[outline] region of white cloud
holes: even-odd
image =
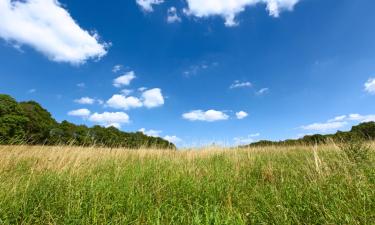
[[[82,98],[74,100],[75,103],[82,104],[91,105],[95,103],[95,99],[88,97],[82,97]]]
[[[148,136],[155,137],[160,137],[160,134],[163,132],[159,130],[151,130],[153,129],[149,130],[144,129],[146,128],[142,128],[138,131]]]
[[[278,17],[281,12],[286,10],[291,11],[294,7],[300,0],[229,0],[204,0],[206,1],[198,0],[187,0],[188,5],[188,9],[184,9],[187,15],[193,15],[200,18],[204,17],[215,16],[222,16],[225,20],[225,25],[229,27],[239,25],[235,18],[237,14],[238,14],[245,10],[246,7],[253,6],[257,4],[262,3],[266,4],[267,9],[270,15],[274,17]]]
[[[260,136],[260,133],[254,133],[256,134],[251,134],[246,137],[236,137],[233,139],[235,143],[235,145],[243,145],[252,143],[256,141],[256,139],[255,138]]]
[[[363,123],[364,122],[370,122],[375,121],[375,115],[367,115],[353,114],[349,114],[351,115],[347,116],[348,120],[355,121]]]
[[[324,123],[315,123],[308,125],[299,127],[301,128],[301,129],[310,131],[321,132],[335,131],[348,125],[353,125],[354,122],[358,123],[369,122],[375,121],[375,114],[364,115],[356,114],[351,114],[349,115],[344,115],[338,116],[332,119],[331,119]]]
[[[343,116],[338,116],[328,121],[329,122],[334,122],[343,121],[348,118],[347,117],[346,115],[341,115]]]
[[[345,122],[333,122],[319,123],[315,123],[308,125],[300,127],[304,130],[314,131],[319,132],[323,132],[334,131],[344,127],[347,125],[347,122],[343,121]]]
[[[237,119],[241,120],[242,119],[246,118],[248,115],[249,114],[243,111],[239,111],[241,112],[237,112],[236,115]]]
[[[257,95],[263,95],[268,93],[269,92],[269,88],[263,88],[256,92]]]
[[[121,76],[116,78],[113,82],[113,85],[118,88],[123,86],[127,86],[130,85],[131,81],[136,78],[135,73],[134,71],[131,71]]]
[[[190,112],[182,114],[182,116],[183,118],[190,121],[204,121],[211,122],[223,120],[227,120],[229,117],[228,115],[223,112],[214,110],[210,110],[203,112],[205,111],[199,110],[195,110]]]
[[[57,62],[67,62],[73,64],[80,64],[85,62],[90,59],[103,57],[107,52],[107,44],[99,43],[97,34],[91,34],[87,31],[82,29],[71,16],[67,10],[63,8],[57,0],[28,0],[22,1],[0,0],[0,37],[7,41],[15,43],[15,46],[26,45],[30,46],[45,55],[50,59]]]
[[[231,83],[230,89],[240,88],[247,87],[252,87],[252,86],[251,82],[241,82],[237,80],[232,84]]]
[[[117,64],[119,65],[115,65],[112,69],[112,72],[115,73],[119,72],[123,67],[123,65]]]
[[[364,87],[365,85],[365,91],[371,94],[375,94],[375,78],[371,78],[365,83]]]
[[[97,113],[92,114],[89,118],[90,121],[98,124],[104,126],[108,127],[113,126],[117,128],[120,128],[122,124],[126,124],[130,122],[129,117],[126,113],[122,112],[105,112],[101,114]]]
[[[153,10],[153,5],[158,5],[163,3],[165,1],[163,0],[136,0],[136,2],[144,11],[148,12],[152,12]]]
[[[119,95],[118,94],[114,95],[106,102],[108,106],[112,108],[119,109],[127,110],[133,108],[138,108],[143,106],[143,104],[140,99],[132,96],[127,97],[123,95]]]
[[[131,95],[130,94],[134,91],[130,89],[123,89],[122,91],[121,89],[121,94],[123,94],[125,96]]]
[[[34,89],[31,89],[27,91],[29,92],[27,93],[32,94],[34,93],[38,90]]]
[[[141,87],[137,89],[139,90],[137,91],[143,92],[148,89],[145,87]]]
[[[173,136],[167,135],[163,138],[166,140],[172,143],[177,144],[183,141],[182,140],[182,139],[174,135]]]
[[[149,108],[153,108],[158,107],[162,105],[164,105],[164,98],[162,94],[161,89],[157,88],[155,88],[143,92],[142,95],[143,103],[145,107]]]
[[[170,23],[172,23],[181,22],[181,18],[179,17],[177,13],[177,9],[174,7],[170,7],[168,10],[167,22]]]
[[[73,110],[68,112],[68,115],[71,116],[83,117],[87,117],[90,116],[91,113],[90,110],[86,109],[82,108],[84,109]]]

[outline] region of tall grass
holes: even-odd
[[[345,151],[334,145],[315,147],[275,147],[244,149],[210,149],[198,151],[190,150],[180,151],[108,149],[95,148],[61,147],[0,146],[0,224],[240,224],[375,224],[375,161],[374,144],[369,148],[368,157],[364,162],[353,162]]]

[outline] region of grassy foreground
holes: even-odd
[[[375,155],[373,146],[368,160],[361,162],[353,162],[336,146],[324,146],[315,150],[311,147],[267,148],[232,150],[209,149],[201,151],[137,151],[59,147],[0,146],[0,224],[239,224],[375,224]]]

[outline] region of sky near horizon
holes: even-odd
[[[375,121],[375,16],[373,12],[375,1],[365,0],[167,0],[90,1],[57,0],[0,0],[0,93],[9,94],[20,101],[34,100],[42,104],[58,121],[67,120],[77,124],[115,126],[124,131],[140,131],[151,136],[159,136],[169,140],[181,147],[206,145],[212,143],[227,145],[245,144],[262,139],[277,140],[300,137],[307,134],[320,133],[332,133],[338,130],[348,130],[353,125],[367,121]]]

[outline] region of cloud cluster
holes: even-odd
[[[225,20],[225,25],[229,27],[238,25],[238,22],[236,20],[236,15],[244,11],[246,7],[253,6],[257,4],[262,3],[266,4],[267,9],[270,15],[274,17],[278,17],[281,12],[286,10],[291,11],[298,2],[300,0],[230,0],[232,1],[224,0],[207,0],[203,1],[199,0],[187,0],[188,5],[188,9],[185,10],[186,14],[201,18],[203,17],[216,16],[222,16]]]
[[[346,115],[338,116],[325,122],[321,123],[315,123],[299,127],[301,128],[301,129],[310,131],[319,132],[323,132],[323,133],[331,131],[335,131],[342,128],[346,127],[348,125],[353,122],[359,122],[359,123],[375,121],[375,115],[371,115],[349,114],[351,115]]]
[[[122,112],[106,112],[102,113],[95,113],[90,116],[89,119],[92,122],[102,125],[106,127],[110,127],[112,126],[117,128],[121,128],[121,125],[124,124],[129,123],[130,120],[128,115],[126,113]]]
[[[198,110],[193,110],[193,111],[186,113],[183,114],[182,117],[187,120],[192,121],[201,121],[212,122],[216,121],[225,120],[229,119],[229,116],[223,112],[222,111],[210,110],[206,111]]]
[[[123,94],[116,94],[111,97],[106,103],[107,106],[116,109],[128,110],[134,108],[146,107],[147,108],[155,108],[164,105],[164,97],[160,88],[154,88],[154,89],[146,90],[142,92],[141,97],[128,96]]]
[[[98,42],[98,34],[91,34],[87,31],[81,28],[71,16],[67,10],[63,8],[57,0],[26,0],[24,1],[0,0],[0,37],[7,41],[15,43],[16,46],[27,45],[32,47],[39,52],[45,55],[51,60],[59,62],[67,62],[73,64],[80,64],[85,62],[90,59],[103,57],[107,52],[107,44]]]
[[[129,117],[126,113],[122,112],[113,112],[95,113],[91,114],[91,111],[87,109],[84,108],[82,109],[73,110],[67,113],[70,116],[80,117],[84,119],[87,119],[92,122],[106,127],[110,127],[112,126],[120,129],[122,124],[125,124],[130,122],[130,118]]]
[[[177,13],[177,9],[174,7],[170,7],[168,10],[167,15],[168,13],[167,17],[167,21],[168,23],[172,23],[181,22],[181,18],[179,17]]]
[[[153,10],[153,5],[158,5],[163,3],[165,1],[163,0],[136,0],[136,2],[144,11],[148,12],[152,12]]]

